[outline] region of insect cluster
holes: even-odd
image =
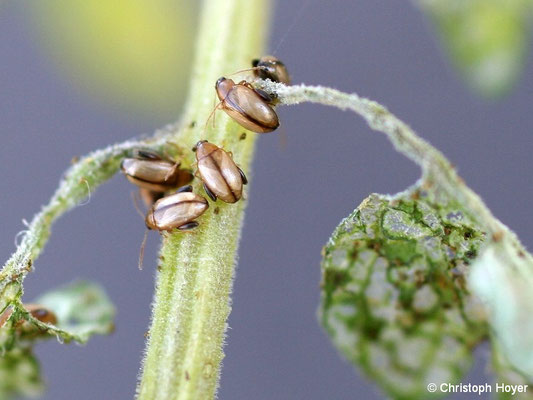
[[[205,193],[213,201],[220,200],[227,203],[235,203],[241,199],[243,194],[243,186],[247,184],[247,179],[244,173],[233,160],[231,153],[216,145],[205,140],[201,140],[194,147],[197,169],[194,175],[192,171],[182,168],[180,163],[149,150],[139,149],[134,152],[131,157],[122,160],[121,169],[128,180],[137,186],[144,203],[150,208],[144,218],[147,229],[162,232],[176,230],[187,231],[195,228],[200,224],[195,220],[209,209],[209,202],[201,195],[194,193],[190,183],[196,175],[202,182]],[[265,92],[255,88],[245,80],[236,83],[232,80],[222,77],[216,81],[215,89],[220,101],[213,111],[220,107],[239,124],[245,128],[258,133],[271,132],[279,127],[279,119],[273,108],[275,99]],[[270,55],[252,61],[252,70],[257,78],[266,79],[289,84],[290,80],[287,70],[282,62]],[[140,267],[142,264],[143,244],[141,250]]]

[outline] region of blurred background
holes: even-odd
[[[483,197],[496,216],[516,232],[527,247],[533,247],[531,213],[533,153],[533,65],[527,25],[519,5],[508,13],[481,6],[464,13],[439,9],[433,2],[291,0],[275,3],[269,50],[287,64],[294,83],[320,84],[363,95],[384,104],[450,158],[470,186]],[[385,396],[338,355],[317,321],[320,250],[337,224],[371,193],[395,193],[414,183],[420,174],[416,167],[394,151],[383,135],[372,132],[356,116],[312,104],[278,109],[287,143],[282,146],[279,132],[259,137],[249,190],[249,201],[241,244],[219,398],[224,399],[381,399]],[[14,250],[15,236],[49,198],[73,157],[148,132],[178,119],[186,93],[198,8],[191,2],[175,0],[98,2],[52,0],[45,2],[0,1],[0,186],[0,258],[5,261]],[[56,222],[48,245],[25,282],[25,301],[79,277],[102,283],[117,308],[116,331],[109,337],[94,337],[85,347],[47,342],[36,346],[48,387],[43,399],[122,399],[133,398],[150,312],[159,235],[149,235],[143,271],[137,270],[138,252],[145,228],[130,200],[131,185],[120,175],[94,192],[89,204],[77,208]],[[476,350],[477,364],[462,383],[484,383],[491,380],[485,365],[490,356],[486,346]],[[483,398],[475,394],[456,394],[453,399]]]

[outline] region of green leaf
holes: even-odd
[[[37,303],[45,305],[55,313],[58,321],[57,328],[54,332],[60,339],[67,341],[75,340],[80,343],[85,343],[93,334],[109,334],[114,328],[113,320],[115,313],[114,307],[101,287],[95,284],[81,281],[48,293],[37,299]]]
[[[5,399],[12,395],[17,394],[27,397],[34,397],[38,395],[42,392],[44,385],[40,376],[40,369],[39,364],[32,352],[31,348],[16,348],[0,356],[0,399]]]
[[[504,353],[498,346],[497,342],[493,342],[492,367],[492,371],[495,376],[495,382],[500,383],[504,382],[511,385],[520,385],[529,386],[526,390],[526,392],[521,392],[517,391],[513,394],[512,392],[499,392],[493,397],[499,400],[529,400],[533,399],[533,394],[531,391],[531,380],[526,379],[522,374],[514,369],[504,355]]]
[[[418,0],[421,7],[431,17],[442,40],[454,63],[461,72],[469,84],[485,96],[497,96],[509,90],[523,68],[525,60],[525,54],[528,46],[529,30],[529,21],[532,4],[530,0]]]
[[[473,265],[470,278],[472,290],[482,299],[490,315],[490,320],[494,335],[498,343],[498,347],[505,356],[508,363],[525,376],[528,381],[533,382],[533,324],[531,319],[533,304],[533,259],[530,254],[518,248],[512,241],[498,239],[484,251]],[[515,257],[508,257],[511,253]]]
[[[427,390],[428,383],[458,383],[472,363],[472,349],[489,334],[482,306],[469,292],[466,286],[466,276],[470,264],[486,237],[462,207],[441,194],[416,188],[395,197],[371,195],[348,217],[341,222],[324,250],[321,308],[321,321],[337,347],[349,361],[359,366],[391,396],[396,399],[425,399],[432,396]]]
[[[61,342],[69,342],[73,340],[83,344],[94,334],[106,334],[111,332],[113,328],[114,309],[104,291],[97,285],[85,282],[77,282],[50,292],[37,299],[34,303],[44,308],[53,318],[49,324],[34,317],[22,304],[18,298],[10,305],[4,309],[0,317],[0,344],[3,355],[0,359],[0,399],[16,394],[27,396],[39,394],[43,387],[38,361],[33,354],[32,347],[39,340],[55,337]]]
[[[509,365],[508,373],[518,373],[523,380],[531,382],[533,375],[533,257],[520,242],[516,234],[495,217],[477,194],[470,189],[443,154],[417,135],[411,128],[378,103],[358,96],[319,86],[288,86],[264,80],[259,86],[277,97],[281,104],[317,103],[355,112],[364,118],[372,129],[384,133],[396,149],[421,167],[423,176],[415,187],[392,198],[374,195],[379,200],[388,202],[384,210],[379,204],[367,210],[371,200],[364,202],[354,214],[342,223],[325,249],[323,265],[322,320],[337,345],[353,363],[359,364],[387,390],[398,398],[423,396],[421,382],[433,376],[426,371],[401,377],[412,384],[412,388],[396,387],[391,383],[392,372],[406,370],[396,353],[404,349],[405,337],[393,337],[391,344],[381,347],[387,327],[403,327],[403,334],[418,332],[426,321],[416,307],[417,296],[423,293],[422,304],[435,302],[441,306],[428,309],[440,316],[436,341],[431,340],[429,351],[449,334],[458,339],[465,338],[464,321],[475,323],[467,340],[484,337],[480,307],[470,307],[476,303],[464,284],[455,288],[459,281],[442,279],[449,273],[456,273],[454,262],[473,263],[468,269],[460,270],[473,294],[479,298],[488,314],[493,350],[500,352],[506,362],[498,365],[499,373]],[[420,359],[419,354],[406,353],[417,360],[427,362],[445,375],[458,376],[467,369],[460,363],[469,361],[469,355],[459,356],[455,370],[451,364],[439,370],[439,356],[428,362]],[[395,262],[398,266],[407,265],[407,278],[416,280],[405,286],[404,277],[388,273],[396,270],[390,262]],[[461,318],[448,319],[447,309],[455,309]],[[386,296],[374,299],[367,286]],[[375,366],[391,371],[391,376],[382,376]],[[384,312],[388,319],[374,313],[385,305]],[[422,286],[416,286],[417,273],[422,276]],[[375,274],[383,285],[372,285]],[[369,344],[378,343],[377,351],[369,350]],[[368,252],[359,253],[360,240]],[[412,330],[405,329],[406,322],[412,321]],[[460,349],[468,348],[464,342],[459,344]],[[362,266],[351,263],[362,259]],[[425,353],[416,342],[414,348]],[[430,284],[438,277],[438,285]],[[416,318],[410,319],[414,308]],[[486,232],[481,242],[481,232]],[[340,310],[331,309],[338,305]]]
[[[56,316],[57,324],[43,322],[33,316],[18,300],[4,310],[1,318],[0,343],[3,350],[8,351],[18,346],[33,344],[36,340],[55,337],[62,342],[76,341],[83,344],[94,334],[109,334],[113,329],[114,308],[103,290],[95,284],[84,282],[77,282],[48,293],[37,299],[35,303],[43,306]]]

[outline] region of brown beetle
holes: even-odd
[[[269,79],[273,81],[282,83],[286,85],[290,85],[290,77],[287,69],[284,63],[275,57],[268,55],[260,58],[252,60],[252,64],[255,77],[262,79]]]
[[[55,314],[45,306],[38,304],[24,304],[24,306],[29,313],[35,318],[44,323],[53,325],[57,324],[57,318]]]
[[[209,205],[205,198],[196,194],[192,193],[192,186],[186,186],[181,188],[175,193],[162,198],[155,202],[146,215],[145,222],[148,229],[162,231],[170,231],[174,229],[178,229],[183,231],[192,229],[198,226],[198,222],[194,221],[208,209]]]
[[[234,162],[230,154],[223,149],[204,140],[198,142],[196,146],[197,172],[203,182],[204,189],[210,198],[214,201],[218,198],[227,203],[235,203],[242,197],[243,185],[247,184],[247,179],[243,171]]]
[[[24,308],[35,318],[40,321],[44,323],[53,325],[57,324],[57,318],[55,314],[45,306],[38,304],[33,304],[23,304]],[[2,327],[8,319],[9,319],[13,312],[13,307],[8,307],[0,316],[0,327]],[[24,324],[24,320],[19,320],[15,326],[20,327]]]
[[[173,194],[161,198],[152,205],[145,218],[145,224],[148,229],[145,233],[140,250],[138,268],[142,270],[144,255],[144,250],[147,238],[148,230],[167,231],[171,231],[175,229],[182,231],[187,231],[195,228],[200,224],[195,219],[202,215],[209,207],[207,200],[203,197],[192,193],[192,186],[188,185],[180,188]]]
[[[190,171],[179,168],[180,164],[163,158],[156,153],[148,150],[142,150],[140,149],[135,152],[134,157],[122,159],[121,167],[122,171],[128,180],[139,187],[153,192],[157,192],[161,193],[184,185],[190,182],[194,178]]]
[[[273,131],[279,127],[279,120],[277,114],[271,106],[273,99],[264,91],[260,89],[256,89],[246,81],[242,81],[236,84],[233,80],[222,77],[217,80],[215,87],[220,102],[217,108],[220,107],[232,118],[243,127],[257,133],[265,133]]]

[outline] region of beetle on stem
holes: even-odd
[[[290,77],[287,69],[284,63],[277,58],[273,56],[268,55],[260,58],[252,60],[252,63],[254,74],[257,78],[264,79],[269,79],[275,82],[282,83],[286,85],[290,85]]]
[[[209,205],[206,199],[199,195],[192,193],[192,187],[189,185],[181,188],[175,193],[164,197],[156,201],[148,212],[145,219],[147,228],[151,230],[166,231],[170,231],[177,229],[182,231],[191,230],[198,226],[198,222],[194,221],[208,209]]]
[[[227,203],[235,203],[242,197],[243,187],[248,182],[244,173],[236,164],[233,160],[230,153],[212,143],[202,140],[197,143],[195,147],[197,163],[197,174],[203,182],[204,189],[210,198],[215,202],[218,198]]]
[[[232,118],[243,127],[257,133],[267,133],[279,128],[279,120],[277,115],[271,105],[273,101],[272,97],[263,90],[254,88],[250,83],[243,81],[236,84],[232,79],[222,77],[217,80],[215,87],[218,97],[220,101],[213,111],[213,114],[219,106]]]
[[[199,224],[195,219],[202,215],[209,207],[207,200],[203,197],[193,193],[191,185],[181,187],[176,193],[164,197],[158,200],[152,205],[145,218],[145,222],[147,230],[142,241],[139,258],[139,268],[141,271],[144,257],[144,250],[146,242],[148,230],[156,230],[160,232],[169,232],[176,229],[180,231],[189,231],[197,227]]]
[[[155,192],[162,193],[174,188],[180,187],[190,182],[194,178],[190,171],[179,168],[180,164],[163,158],[158,154],[152,151],[139,149],[135,151],[134,157],[122,159],[121,169],[128,180],[140,188]]]

